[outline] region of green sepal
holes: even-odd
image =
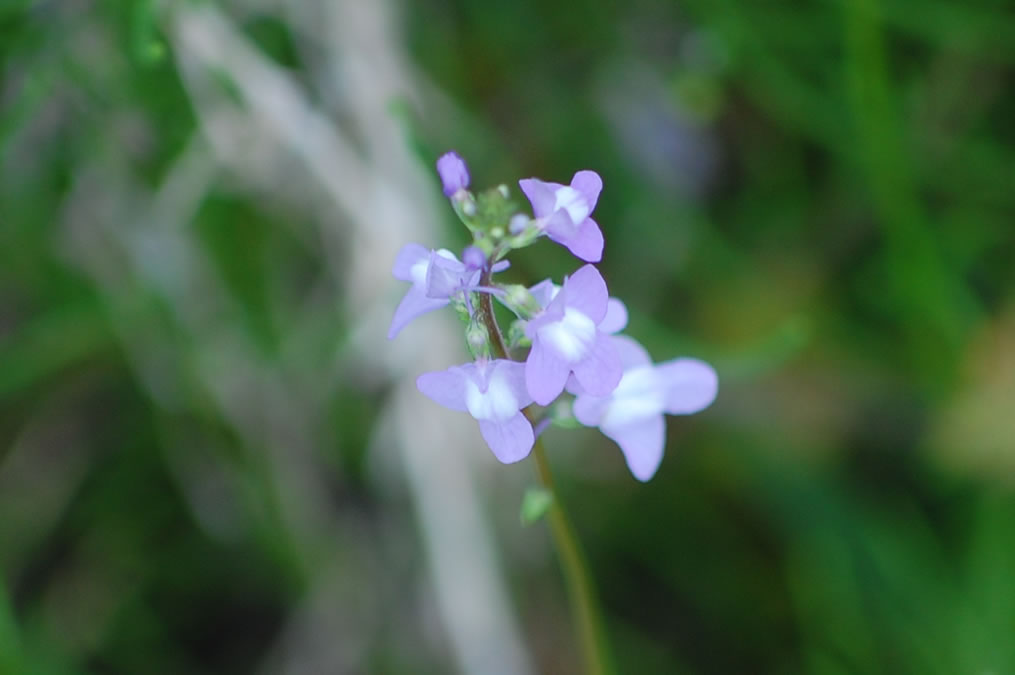
[[[472,316],[468,310],[468,306],[460,294],[456,294],[451,300],[451,305],[460,321],[464,324],[468,325],[473,321]],[[471,302],[476,302],[475,294],[471,294],[472,296],[470,299]]]
[[[456,214],[460,220],[473,234],[476,239],[482,238],[486,232],[482,222],[478,217],[478,211],[475,198],[471,192],[464,191],[460,191],[451,197],[451,204]]]
[[[492,257],[496,248],[495,242],[481,232],[474,232],[474,238],[473,245],[479,248],[488,258]]]
[[[468,325],[465,333],[467,346],[474,360],[482,358],[489,358],[491,355],[489,333],[486,327],[483,323],[473,319]]]
[[[527,247],[536,241],[543,232],[535,225],[533,220],[519,233],[508,238],[507,242],[511,249],[517,250]]]
[[[526,321],[522,320],[514,320],[509,327],[506,338],[511,349],[528,347],[531,346],[531,339],[526,335],[525,330]]]

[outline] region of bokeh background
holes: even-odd
[[[440,409],[414,390],[415,375],[464,360],[464,343],[451,312],[421,318],[390,344],[383,336],[404,287],[388,274],[403,242],[460,248],[466,241],[431,169],[438,154],[452,147],[467,157],[478,188],[532,176],[566,182],[576,169],[596,169],[606,185],[596,213],[607,240],[602,273],[631,310],[630,330],[660,361],[685,354],[708,359],[720,372],[720,397],[704,414],[668,420],[668,453],[656,478],[641,485],[629,475],[617,448],[593,430],[550,430],[545,436],[566,502],[590,557],[619,673],[1014,673],[1015,655],[1015,14],[1004,0],[827,0],[810,2],[445,0],[5,1],[0,4],[0,673],[216,673],[579,673],[581,669],[556,558],[543,526],[519,524],[521,496],[536,479],[531,462],[498,466],[467,417]],[[527,283],[571,273],[577,264],[564,249],[545,242],[516,255],[509,279]]]

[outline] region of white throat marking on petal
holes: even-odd
[[[564,316],[559,320],[542,326],[538,331],[539,337],[560,357],[569,363],[575,363],[584,359],[591,350],[596,340],[597,329],[595,322],[583,313],[571,307],[565,307]]]
[[[556,190],[555,195],[554,211],[562,209],[566,209],[572,221],[575,225],[579,225],[589,216],[590,212],[589,206],[583,194],[577,190],[569,186],[562,186]]]
[[[414,285],[418,288],[422,289],[426,289],[426,279],[430,264],[429,257],[418,261],[410,267],[410,276]]]
[[[519,409],[518,401],[511,389],[505,376],[495,369],[489,376],[486,391],[481,391],[478,383],[471,378],[467,380],[465,390],[466,406],[471,415],[478,420],[485,420],[506,421],[518,413]]]
[[[642,365],[625,371],[619,384],[610,397],[604,414],[600,421],[600,428],[617,428],[664,413],[665,405],[665,390],[652,365]]]
[[[412,264],[410,268],[410,277],[414,285],[420,289],[426,291],[427,287],[427,277],[432,259],[428,256]],[[448,260],[458,262],[457,257],[450,250],[442,248],[434,251],[437,255]]]

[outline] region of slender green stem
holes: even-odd
[[[572,614],[577,623],[576,629],[585,665],[585,672],[591,675],[606,675],[612,672],[607,641],[588,565],[573,526],[563,507],[543,444],[537,438],[532,451],[541,485],[553,498],[546,516],[565,580]],[[491,350],[496,358],[511,358],[493,313],[491,296],[485,293],[480,296],[477,318],[485,324],[491,338]],[[523,411],[530,422],[534,421],[534,412],[531,406]],[[488,286],[490,282],[489,275],[484,275],[480,285]]]
[[[537,438],[532,453],[535,460],[541,485],[552,495],[552,502],[546,516],[566,581],[572,614],[577,622],[576,627],[587,673],[591,675],[604,675],[611,672],[609,651],[592,581],[585,558],[574,528],[562,505],[542,442]]]

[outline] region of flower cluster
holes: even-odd
[[[509,464],[527,457],[544,422],[566,423],[556,402],[563,396],[573,397],[573,421],[599,429],[618,444],[634,477],[648,481],[661,463],[665,441],[664,414],[691,414],[709,406],[717,394],[717,374],[707,363],[685,357],[654,365],[644,347],[621,333],[629,320],[623,302],[609,296],[604,278],[593,264],[601,260],[604,242],[600,227],[591,217],[603,185],[595,171],[578,171],[567,186],[530,177],[518,183],[532,207],[533,217],[517,211],[506,185],[476,195],[469,191],[470,177],[466,164],[455,152],[448,152],[436,162],[446,196],[474,239],[458,259],[451,251],[407,243],[397,256],[392,275],[412,285],[395,311],[388,337],[393,338],[416,316],[451,304],[467,324],[466,340],[474,361],[418,377],[418,390],[439,404],[471,414],[478,422],[483,437],[499,461]],[[549,278],[531,287],[494,282],[492,277],[508,267],[507,254],[532,244],[543,236],[561,245],[586,263],[556,286]],[[491,298],[495,298],[517,317],[505,333],[497,323]],[[533,405],[548,407],[541,421]],[[524,359],[513,359],[515,353],[525,353]]]

